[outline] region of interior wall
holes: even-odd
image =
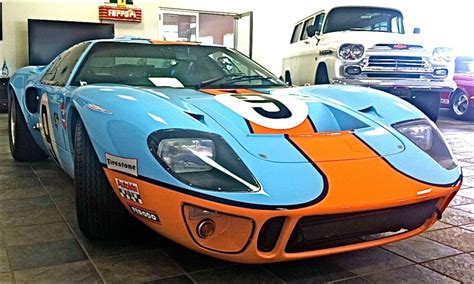
[[[160,38],[158,17],[160,9],[168,8],[239,13],[250,11],[254,12],[253,58],[279,76],[281,71],[281,60],[289,45],[289,39],[295,22],[301,18],[334,3],[330,0],[309,1],[305,0],[294,0],[286,4],[266,1],[241,0],[237,1],[205,0],[134,0],[135,6],[141,8],[143,17],[142,24],[114,22],[116,29],[116,36],[131,35],[153,38]],[[3,55],[7,58],[11,73],[17,68],[27,64],[27,18],[79,21],[99,22],[98,17],[98,5],[102,4],[103,0],[68,0],[3,0],[4,18],[3,16],[4,28]],[[407,25],[407,32],[411,32],[415,26],[421,28],[422,32],[427,38],[461,46],[467,46],[460,43],[468,36],[462,36],[462,31],[467,31],[471,25],[469,21],[467,1],[461,0],[452,0],[449,6],[439,1],[435,2],[426,0],[412,1],[374,0],[338,0],[337,5],[350,5],[359,4],[379,6],[393,6],[400,9],[404,12]]]

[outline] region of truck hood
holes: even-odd
[[[284,149],[289,147],[289,135],[320,148],[322,153],[313,161],[318,162],[363,159],[391,155],[401,152],[404,148],[402,142],[384,127],[357,110],[325,98],[299,92],[297,88],[289,88],[274,90],[186,90],[186,94],[177,95],[177,90],[159,90],[176,105],[189,112],[190,106],[194,108],[195,115],[202,115],[204,120],[210,127],[214,124],[209,122],[209,118],[218,126],[210,130],[224,137],[222,130],[228,133],[247,151],[254,156],[268,161],[279,162],[308,162],[306,157],[299,155],[289,155]],[[366,151],[368,145],[378,151]],[[370,105],[363,105],[364,109],[370,109]]]
[[[320,43],[323,44],[327,43],[328,44],[335,42],[344,43],[356,43],[363,44],[366,49],[372,48],[377,44],[393,44],[416,45],[422,46],[426,50],[431,50],[435,47],[437,47],[436,43],[430,41],[420,35],[414,34],[401,34],[380,32],[358,31],[342,31],[340,32],[336,32],[330,33],[323,35]]]

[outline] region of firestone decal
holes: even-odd
[[[129,208],[130,208],[132,212],[140,217],[144,218],[148,220],[156,223],[160,223],[160,220],[156,212],[148,210],[134,206],[130,204],[129,203]]]
[[[308,107],[305,102],[293,97],[285,95],[244,94],[225,94],[216,96],[216,100],[241,116],[250,121],[265,127],[273,129],[289,129],[299,125],[308,117]]]
[[[106,163],[108,168],[114,170],[120,171],[126,173],[136,176],[138,176],[138,172],[137,159],[124,158],[116,156],[106,153]]]
[[[140,204],[143,204],[139,190],[138,184],[130,182],[117,178],[115,178],[116,184],[122,197],[130,200]]]

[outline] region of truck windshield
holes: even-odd
[[[340,7],[332,10],[328,13],[327,20],[324,30],[324,33],[353,30],[358,31],[369,31],[384,32],[404,34],[403,17],[399,11],[385,8],[359,7]]]

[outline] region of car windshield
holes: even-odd
[[[474,57],[457,57],[455,63],[455,73],[474,73]]]
[[[204,46],[189,44],[153,44],[110,42],[101,42],[94,45],[88,56],[73,81],[73,85],[82,85],[98,83],[112,83],[139,86],[176,87],[195,88],[210,87],[265,87],[282,86],[286,85],[268,71],[259,65],[238,52],[224,47]]]
[[[404,34],[403,18],[400,12],[395,10],[382,8],[362,7],[340,7],[332,10],[328,13],[327,20],[324,30],[324,33],[353,30],[358,31],[372,31]]]

